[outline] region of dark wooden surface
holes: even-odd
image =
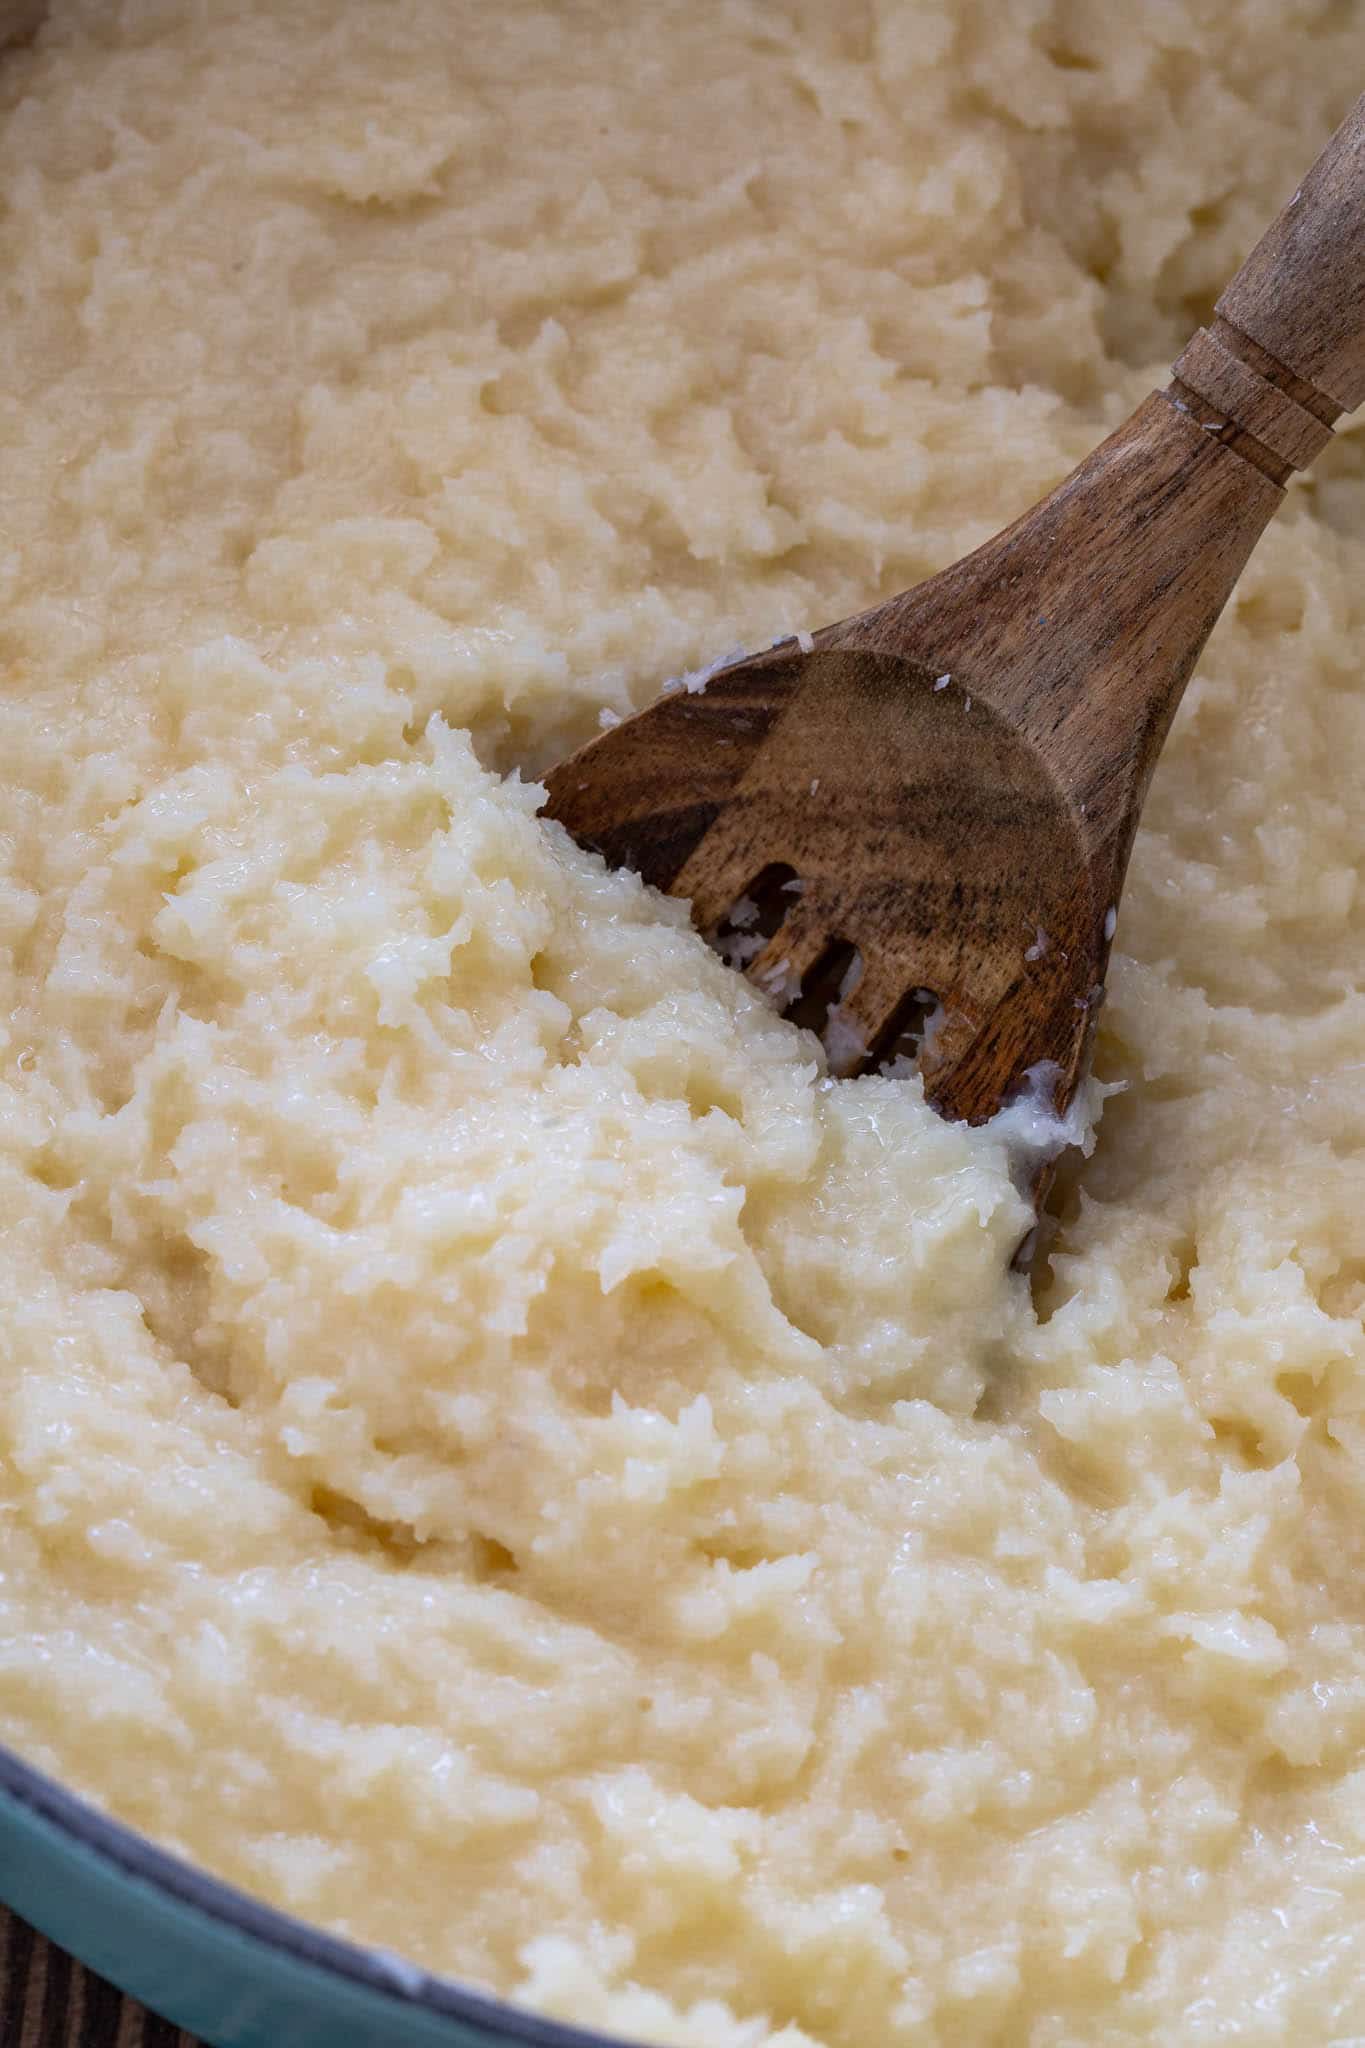
[[[194,2038],[132,2002],[37,1935],[27,1924],[0,1908],[0,2048],[202,2048]]]

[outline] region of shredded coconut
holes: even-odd
[[[864,975],[864,962],[856,950],[845,967],[838,986],[836,1002],[842,1004],[859,987]]]
[[[705,665],[666,680],[662,686],[661,694],[669,696],[684,693],[696,695],[703,694],[712,678],[720,672],[743,658],[746,651],[742,646],[736,646],[720,657]]]
[[[706,950],[687,912],[542,824],[532,776],[676,662],[907,587],[1034,498],[1145,388],[1136,364],[1171,359],[1243,239],[1295,185],[1365,64],[1365,8],[1215,0],[1120,8],[903,0],[699,7],[692,1],[53,0],[51,27],[0,71],[0,275],[5,279],[0,784],[0,1741],[261,1899],[614,2038],[689,2048],[948,2048],[1329,2043],[1365,2037],[1365,1632],[1358,1565],[1365,1515],[1364,693],[1342,671],[1365,629],[1365,433],[1340,435],[1330,479],[1266,537],[1168,746],[1125,887],[1126,938],[1096,1056],[1134,1090],[1084,1169],[1035,1299],[1008,1266],[1030,1214],[1010,1176],[1084,1129],[1042,1086],[983,1128],[934,1116],[919,1079],[851,1081]],[[921,1072],[961,1027],[930,1014]],[[1117,260],[1095,277],[1097,215]]]
[[[723,934],[715,940],[716,949],[722,959],[732,967],[741,970],[763,950],[765,942],[761,934],[756,934],[737,931]]]
[[[867,1050],[866,1034],[856,1020],[837,1003],[829,1008],[823,1035],[823,1042],[827,1058],[832,1069],[839,1073],[849,1072],[865,1057]]]
[[[800,997],[804,977],[789,959],[779,959],[755,976],[756,984],[770,1003],[780,1011],[787,1009]]]
[[[925,1014],[921,1029],[919,1049],[919,1059],[922,1064],[935,1065],[941,1057],[938,1043],[951,1014],[942,1001],[933,998],[930,990],[917,990],[916,995],[922,1001],[932,1001],[932,1006]]]
[[[1028,1069],[1018,1092],[989,1124],[990,1132],[1005,1144],[1012,1175],[1022,1192],[1028,1190],[1040,1168],[1055,1161],[1065,1149],[1078,1146],[1087,1157],[1093,1148],[1096,1121],[1103,1096],[1088,1081],[1079,1088],[1064,1115],[1059,1115],[1055,1106],[1057,1089],[1062,1079],[1062,1070],[1055,1062],[1043,1061]]]

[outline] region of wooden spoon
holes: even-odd
[[[0,0],[0,50],[29,39],[46,20],[48,0]]]
[[[1362,98],[1173,367],[1172,379],[1037,506],[956,565],[868,612],[724,666],[594,740],[548,774],[549,811],[583,844],[690,903],[699,929],[750,953],[749,977],[784,1002],[802,989],[836,997],[824,1034],[831,1070],[845,1074],[912,1047],[931,1004],[934,1023],[918,1053],[927,1098],[945,1116],[979,1123],[1028,1087],[1064,1111],[1085,1071],[1125,871],[1150,775],[1189,674],[1292,470],[1309,464],[1330,439],[1333,420],[1365,399],[1365,102]],[[751,928],[766,907],[770,937]]]

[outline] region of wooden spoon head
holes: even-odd
[[[679,691],[586,746],[548,776],[549,811],[583,844],[692,904],[694,922],[712,938],[730,924],[752,980],[787,1010],[833,967],[842,981],[823,1033],[832,1071],[849,1074],[888,1058],[916,1016],[929,1024],[918,1057],[927,1097],[945,1116],[977,1122],[990,1117],[1046,1061],[1054,1106],[1065,1107],[1082,1073],[1113,927],[1105,862],[1093,860],[1085,821],[1036,748],[961,677],[877,648],[848,644],[847,629],[833,628],[805,654],[793,641],[719,671],[699,691]],[[771,938],[746,940],[745,921],[776,875],[787,899]]]
[[[1214,437],[1178,393],[1154,394],[1043,501],[961,561],[876,609],[822,631],[804,652],[795,640],[721,669],[700,691],[680,691],[586,747],[549,775],[549,810],[578,840],[691,903],[700,929],[746,943],[752,891],[779,876],[780,924],[746,964],[750,977],[782,1003],[815,984],[838,997],[823,1034],[832,1069],[845,1074],[892,1051],[908,1012],[935,1005],[918,1058],[927,1097],[946,1117],[981,1122],[1045,1075],[1053,1109],[1065,1110],[1083,1073],[1103,984],[1119,891],[1147,783],[1185,681],[1253,545],[1283,494],[1265,472]]]

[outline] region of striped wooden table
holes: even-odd
[[[0,2048],[203,2048],[201,2044],[163,2019],[149,2013],[45,1941],[26,1924],[0,1907]]]

